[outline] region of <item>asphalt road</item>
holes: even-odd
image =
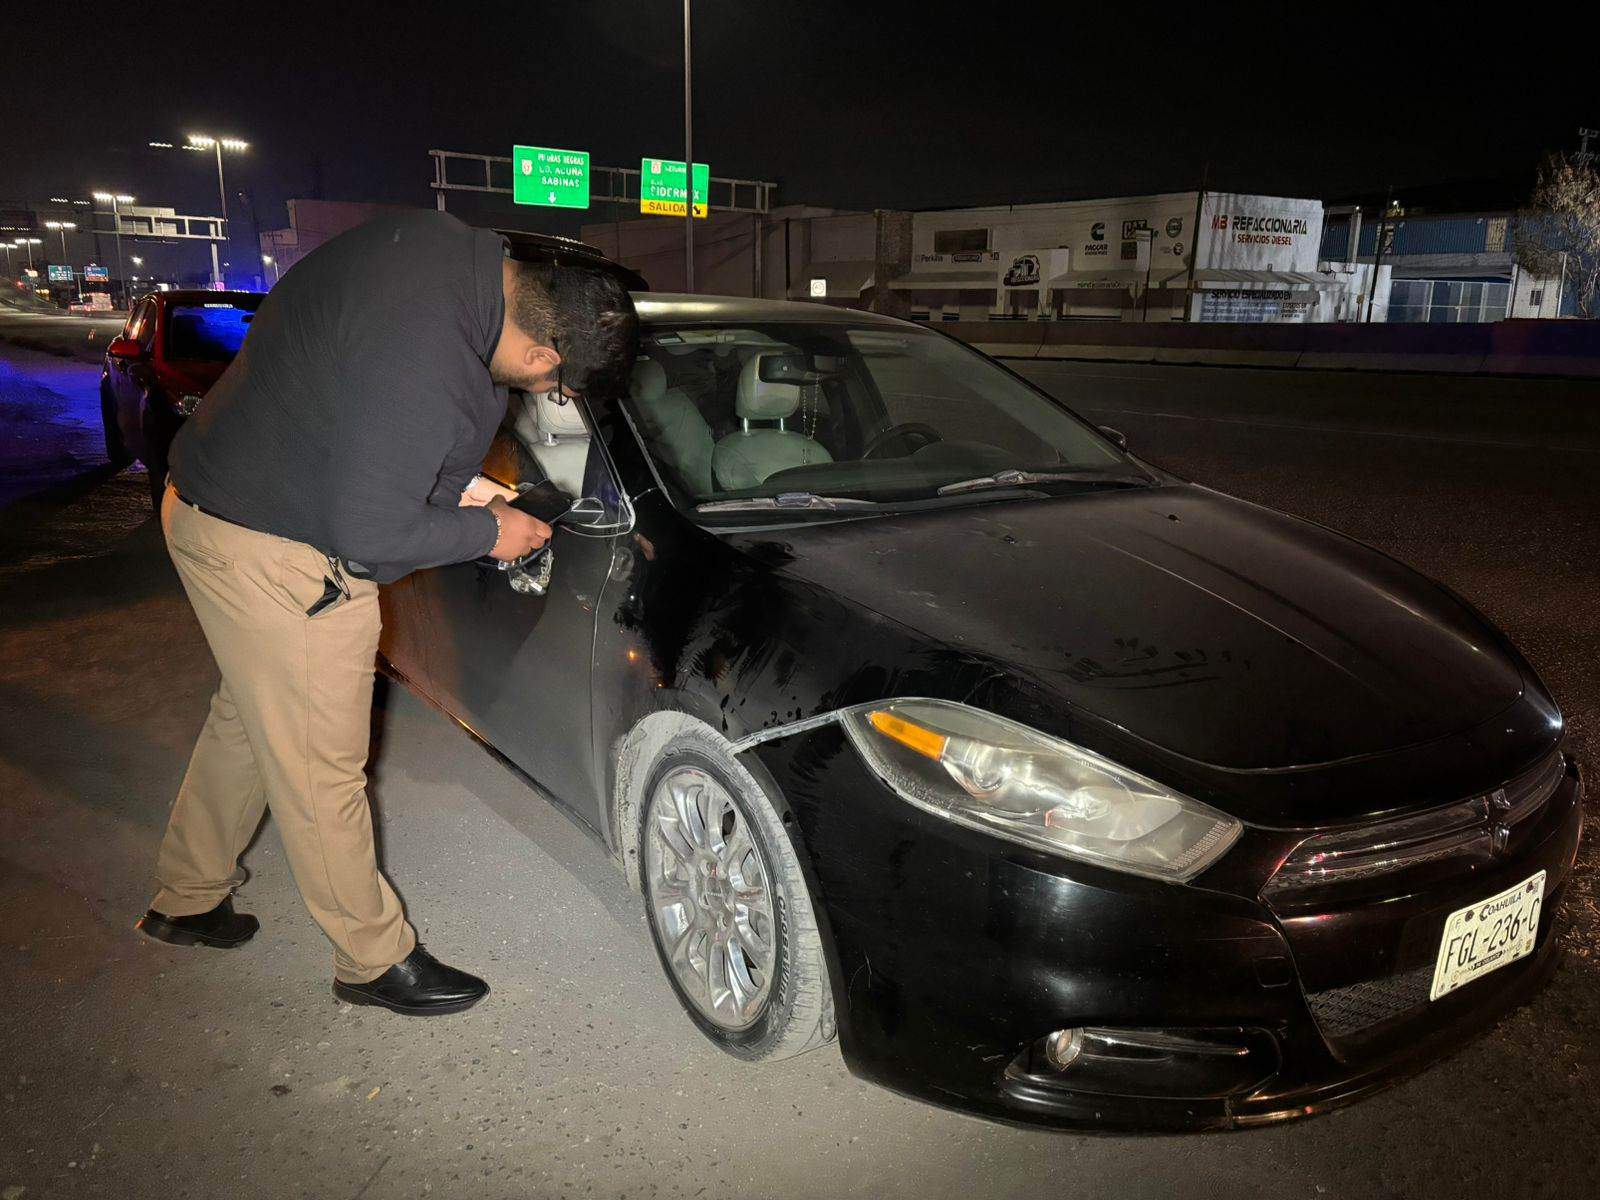
[[[751,1067],[713,1051],[677,1009],[652,953],[637,900],[599,849],[437,713],[391,688],[375,718],[374,786],[385,862],[429,948],[488,976],[495,992],[463,1017],[421,1022],[336,1004],[328,992],[328,950],[295,895],[270,821],[249,853],[241,906],[261,916],[263,933],[238,952],[180,951],[142,941],[130,926],[148,900],[156,844],[215,678],[208,654],[139,497],[143,480],[95,468],[78,420],[93,371],[0,348],[0,436],[64,448],[50,488],[0,512],[0,1197],[748,1196],[752,1197],[1195,1196],[1289,1198],[1587,1194],[1600,1143],[1594,1097],[1600,1081],[1600,914],[1595,907],[1593,838],[1587,841],[1560,973],[1534,1002],[1429,1071],[1357,1106],[1315,1119],[1236,1135],[1147,1138],[1070,1136],[998,1126],[901,1098],[852,1079],[832,1047],[787,1064]],[[1027,370],[1168,469],[1344,529],[1437,575],[1478,603],[1523,645],[1566,709],[1574,749],[1596,778],[1600,648],[1600,386],[1206,369],[1033,364]]]
[[[85,361],[98,361],[107,343],[114,338],[126,320],[126,313],[96,314],[73,314],[26,303],[0,290],[0,340],[10,345],[36,349]]]

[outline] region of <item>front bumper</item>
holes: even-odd
[[[1556,792],[1513,855],[1410,894],[1283,919],[1238,881],[1251,877],[1249,854],[1263,858],[1262,880],[1285,848],[1269,836],[1241,846],[1194,886],[1175,887],[1036,853],[939,820],[899,800],[863,766],[838,729],[829,725],[751,749],[791,808],[829,949],[842,1051],[852,1072],[897,1091],[998,1119],[1069,1128],[1181,1130],[1235,1128],[1302,1116],[1359,1098],[1444,1056],[1536,990],[1556,964],[1553,926],[1582,832],[1581,784],[1570,760]],[[1431,1003],[1415,981],[1431,968],[1446,915],[1545,870],[1545,899],[1534,953]],[[1037,1047],[1052,1030],[1094,1028],[1075,1064],[1059,1071],[1041,1060]],[[1118,1043],[1120,1031],[1131,1031],[1132,1049]]]

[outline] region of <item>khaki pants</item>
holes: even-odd
[[[306,544],[258,532],[209,516],[181,501],[169,485],[162,506],[162,523],[171,556],[222,675],[171,814],[156,871],[161,889],[150,907],[169,916],[193,915],[213,909],[245,876],[237,862],[268,807],[274,816],[297,886],[312,915],[334,946],[335,976],[348,983],[368,982],[408,955],[417,941],[397,897],[377,867],[365,774],[380,618],[376,583],[347,577],[351,597],[309,618],[305,611],[321,597],[329,570],[325,556]]]

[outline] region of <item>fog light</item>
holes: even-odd
[[[1050,1065],[1057,1070],[1065,1070],[1077,1060],[1082,1052],[1084,1031],[1081,1027],[1056,1031],[1045,1039],[1045,1056]]]

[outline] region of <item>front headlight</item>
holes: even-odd
[[[1106,867],[1158,879],[1183,882],[1193,878],[1223,855],[1241,833],[1242,823],[1088,751],[993,714],[943,700],[905,699],[857,707],[842,714],[842,725],[862,757],[901,797],[936,815],[1026,844]]]

